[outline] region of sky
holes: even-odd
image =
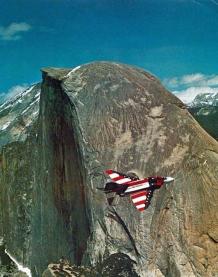
[[[49,66],[58,67],[74,67],[81,64],[100,60],[113,61],[139,66],[157,76],[171,92],[189,95],[189,99],[199,91],[218,92],[218,0],[36,0],[0,0],[0,93],[13,94],[36,82],[41,80],[40,68]]]

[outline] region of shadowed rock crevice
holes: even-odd
[[[113,215],[115,216],[113,216],[109,214],[108,216],[112,216],[113,220],[114,219],[121,224],[121,225],[126,233],[135,251],[136,256],[140,256],[140,254],[137,249],[134,239],[131,234],[126,224],[125,223],[119,215],[114,208],[110,211]]]
[[[79,128],[74,126],[75,122],[75,112],[72,105],[69,100],[67,95],[63,93],[60,81],[44,74],[42,86],[42,97],[40,110],[39,145],[39,172],[38,181],[40,185],[36,191],[37,205],[34,223],[35,236],[39,237],[41,251],[45,256],[40,257],[36,256],[33,263],[39,263],[41,268],[45,268],[46,264],[52,260],[56,260],[62,256],[70,258],[71,262],[78,265],[81,264],[82,258],[87,246],[86,246],[90,231],[89,226],[88,217],[86,211],[86,199],[84,187],[84,181],[86,172],[83,166],[83,160],[77,134],[75,132]]]

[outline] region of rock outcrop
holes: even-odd
[[[116,253],[111,255],[103,261],[94,266],[90,267],[79,266],[71,265],[68,260],[61,259],[58,263],[49,264],[47,269],[43,272],[42,277],[59,276],[84,277],[111,277],[115,276],[119,277],[123,276],[128,277],[139,277],[139,275],[135,272],[134,267],[135,262],[130,259],[126,254],[120,253]]]
[[[30,266],[34,276],[40,276],[49,263],[57,261],[62,256],[66,257],[72,264],[89,266],[104,265],[101,272],[102,276],[113,276],[117,269],[117,257],[121,254],[128,266],[133,264],[138,276],[218,276],[218,216],[217,212],[218,186],[218,143],[202,129],[189,113],[182,102],[166,90],[156,78],[140,69],[121,64],[101,62],[85,65],[72,70],[48,68],[43,69],[43,81],[41,91],[39,116],[25,140],[18,143],[9,143],[2,148],[0,181],[2,191],[0,200],[1,224],[1,233],[4,237],[10,250],[25,264]],[[152,175],[166,175],[175,177],[175,182],[154,193],[152,204],[145,212],[139,213],[132,204],[129,198],[122,198],[116,208],[108,207],[104,195],[95,188],[103,185],[105,178],[101,173],[109,167],[123,172],[134,171],[141,177]],[[18,187],[23,187],[22,194],[29,189],[28,198],[32,200],[30,210],[26,208],[27,200],[21,197],[19,203],[13,200]],[[30,215],[27,221],[17,221],[16,205],[24,205]],[[18,243],[14,241],[16,236],[24,237]],[[104,268],[112,268],[111,275],[106,271],[102,272]],[[132,267],[126,266],[130,277]]]

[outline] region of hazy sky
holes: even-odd
[[[0,0],[0,92],[6,92],[11,88],[17,85],[22,86],[41,80],[40,68],[45,66],[66,67],[73,67],[85,63],[97,60],[111,60],[139,66],[151,72],[164,82],[166,86],[172,90],[178,91],[185,90],[191,87],[209,87],[216,90],[218,86],[218,0]]]

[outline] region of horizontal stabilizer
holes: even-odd
[[[126,175],[113,170],[106,170],[105,172],[108,176],[109,174],[110,179],[114,182],[118,184],[126,184],[132,181],[131,178],[130,178]]]

